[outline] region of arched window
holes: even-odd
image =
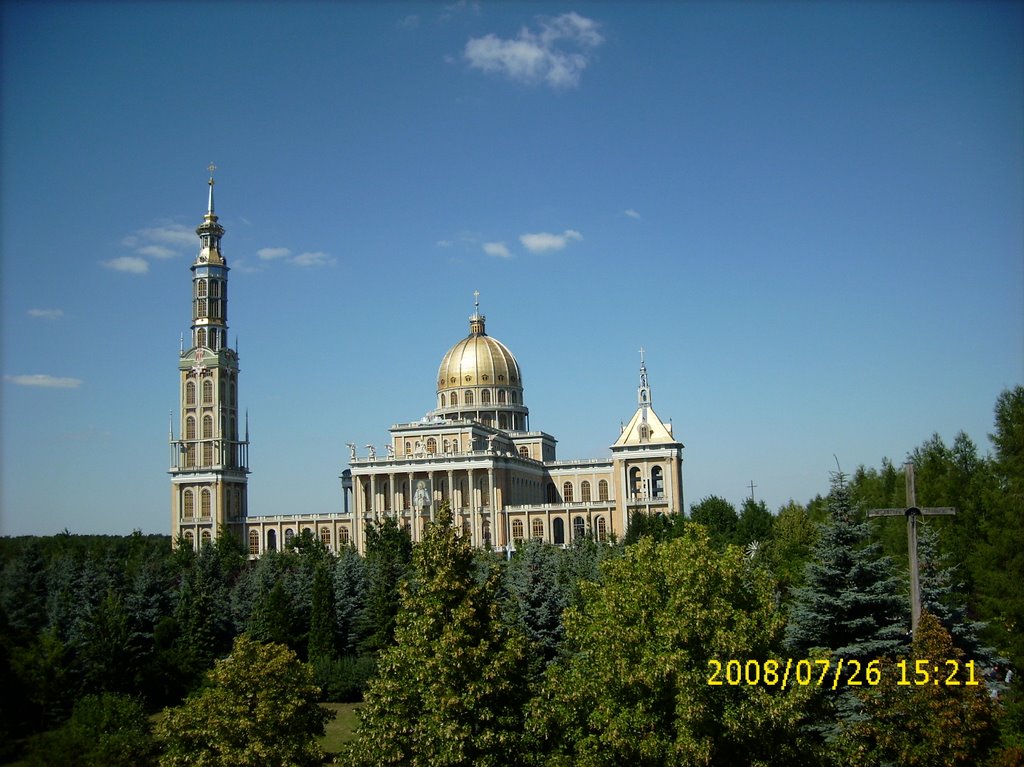
[[[581,484],[581,502],[591,502],[591,482],[584,480]]]
[[[522,542],[524,535],[524,526],[522,520],[517,519],[512,521],[512,537],[515,542],[518,543]]]
[[[482,541],[485,546],[489,546],[491,543],[490,522],[486,519],[484,519],[482,523]]]
[[[284,540],[286,548],[291,544],[295,534],[293,529],[287,528],[285,531]]]
[[[443,392],[440,396],[440,404],[441,408],[445,408],[446,406],[446,396]]]
[[[544,523],[542,519],[536,518],[531,521],[531,535],[534,540],[543,540],[544,534]]]
[[[342,546],[347,546],[350,542],[350,535],[348,526],[344,526],[339,529],[339,541]]]
[[[555,485],[552,483],[548,483],[546,487],[546,503],[553,504],[558,502],[557,495],[557,491]]]
[[[208,404],[212,402],[213,398],[213,384],[211,378],[204,378],[202,385],[202,397],[204,404]]]
[[[446,453],[450,452],[450,443],[448,439],[444,439],[443,444],[443,452]]]
[[[207,297],[207,284],[205,280],[198,280],[196,287],[197,291],[196,293],[197,297]]]
[[[435,438],[431,437],[426,440],[426,449],[428,454],[435,454],[437,451],[437,443]]]
[[[195,548],[195,542],[194,535],[192,531],[186,531],[184,535],[186,541],[189,547],[193,549]]]
[[[641,424],[639,431],[639,437],[640,441],[647,441],[649,438],[649,427],[645,424]]]
[[[474,396],[472,391],[466,391],[464,395],[464,402],[466,405],[470,405],[474,404]]]
[[[514,404],[518,404],[518,394],[514,391],[510,393],[511,403]]]
[[[603,516],[599,516],[596,521],[597,539],[602,542],[607,540],[607,524],[605,519]]]
[[[526,446],[520,446],[518,450],[520,456],[525,458],[529,458],[529,448]]]
[[[249,555],[255,556],[259,554],[259,532],[256,530],[249,530]]]
[[[458,439],[456,439],[452,441],[452,452],[457,453],[459,452],[459,443]]]
[[[203,416],[202,427],[202,438],[207,439],[213,437],[213,420],[212,415],[208,414]]]
[[[186,519],[192,519],[194,516],[194,500],[193,491],[189,489],[185,489],[183,495],[183,517]]]
[[[186,440],[192,440],[196,439],[196,419],[192,416],[188,416],[186,420]]]
[[[212,536],[209,530],[203,530],[201,533],[201,545],[205,545],[211,541]]]
[[[196,404],[196,387],[194,381],[188,381],[186,385],[185,394],[186,405],[193,406]]]
[[[206,347],[206,331],[204,328],[200,328],[197,332],[197,347]]]
[[[664,483],[663,470],[659,465],[652,468],[651,479],[652,493],[655,498],[659,498],[664,497]]]
[[[269,530],[267,533],[267,547],[268,551],[277,551],[277,534],[275,530]]]
[[[451,406],[453,407],[458,406],[459,402],[458,396],[457,392],[451,392]]]
[[[320,539],[323,544],[329,549],[331,545],[332,535],[330,529],[326,527],[320,528]]]
[[[572,483],[569,481],[563,482],[562,491],[563,503],[570,503],[574,502],[574,492]]]
[[[491,395],[489,390],[483,390],[481,393],[481,404],[485,405],[490,404],[491,400]]]
[[[573,536],[574,540],[582,539],[585,535],[586,531],[586,521],[582,516],[578,516],[573,519]]]
[[[207,518],[211,516],[211,494],[209,488],[204,488],[201,492],[200,517]]]
[[[507,397],[506,391],[502,389],[498,391],[497,396],[497,400],[499,404],[505,404]]]
[[[405,454],[407,455],[411,455],[412,453],[412,446],[411,441],[406,441],[405,444]]]
[[[632,467],[629,472],[629,478],[630,492],[635,499],[642,496],[642,483],[639,467]]]
[[[600,480],[598,486],[598,495],[599,501],[609,501],[609,488],[607,480]]]
[[[557,545],[565,545],[565,525],[563,519],[559,518],[555,518],[553,521],[553,542]]]

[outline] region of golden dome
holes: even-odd
[[[470,321],[470,335],[457,343],[445,354],[438,371],[438,390],[472,387],[516,388],[521,390],[522,385],[519,365],[513,354],[498,340],[485,334],[483,315],[475,314]]]

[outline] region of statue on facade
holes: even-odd
[[[353,443],[347,443],[347,446],[350,450],[350,460],[355,461],[357,457],[356,454],[356,445]]]
[[[376,460],[376,450],[374,446],[370,444],[367,445],[368,452],[368,456],[369,460]]]
[[[425,480],[419,480],[416,485],[416,489],[413,498],[413,507],[422,515],[430,504],[430,494],[427,489]]]

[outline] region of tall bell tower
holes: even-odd
[[[226,531],[244,539],[247,511],[248,435],[247,417],[244,438],[239,437],[240,421],[238,407],[238,354],[227,345],[228,267],[221,251],[221,239],[225,231],[215,213],[213,171],[217,168],[210,164],[208,209],[196,231],[200,241],[199,252],[192,266],[192,319],[189,349],[182,343],[179,359],[179,414],[178,437],[174,437],[173,422],[170,428],[171,530],[175,545],[182,541],[196,548]]]

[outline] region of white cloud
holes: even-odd
[[[164,246],[155,244],[141,247],[136,250],[136,253],[142,256],[159,259],[164,259],[173,257],[177,255],[176,251]]]
[[[502,39],[492,33],[479,38],[472,38],[465,44],[464,55],[471,67],[492,74],[502,74],[512,80],[529,84],[542,82],[554,88],[574,87],[578,85],[583,72],[590,64],[594,50],[603,43],[604,38],[598,30],[599,23],[573,12],[553,18],[540,17],[538,32],[523,27],[515,39]]]
[[[305,252],[290,259],[290,263],[303,267],[314,266],[324,266],[332,264],[336,261],[323,252]]]
[[[81,379],[66,377],[56,377],[45,374],[34,374],[32,375],[26,375],[4,376],[4,379],[17,385],[24,386],[47,388],[78,388],[82,383]]]
[[[257,256],[263,260],[272,260],[289,257],[291,254],[290,248],[278,247],[276,248],[264,248],[257,250]]]
[[[400,28],[407,29],[414,29],[418,27],[420,22],[420,17],[416,14],[410,14],[399,20],[398,25]]]
[[[147,261],[143,258],[131,256],[122,256],[107,261],[101,262],[103,266],[113,270],[135,274],[144,274],[148,272],[149,266]]]
[[[442,239],[437,241],[436,244],[437,247],[447,248],[453,246],[453,241],[451,240]]]
[[[625,210],[624,213],[628,217],[636,219],[640,219],[641,217],[640,213],[634,209],[630,208]]]
[[[510,258],[511,254],[504,242],[485,242],[482,246],[485,253],[492,256],[506,258]]]
[[[34,308],[28,310],[27,314],[32,317],[54,320],[61,318],[63,315],[63,310],[59,309],[42,309]]]
[[[578,231],[569,229],[560,234],[555,234],[544,232],[523,234],[518,238],[525,248],[533,253],[540,253],[564,249],[570,241],[578,241],[584,239]]]
[[[171,224],[155,227],[145,228],[138,231],[138,235],[143,239],[178,247],[198,247],[198,237],[194,230],[181,224]]]

